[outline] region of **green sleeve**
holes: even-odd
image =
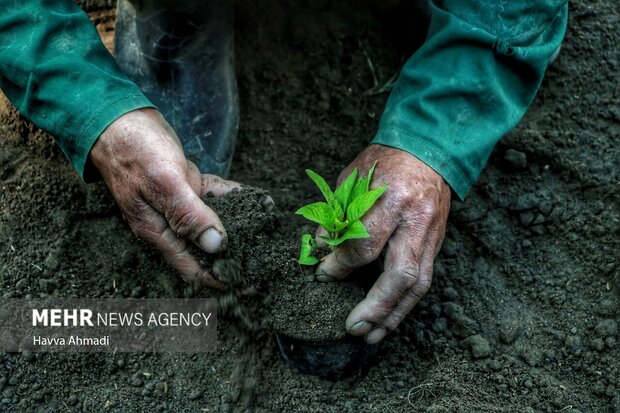
[[[568,6],[566,0],[530,0],[508,1],[460,0],[431,1],[432,18],[425,43],[405,64],[390,96],[373,142],[407,151],[426,163],[445,179],[459,198],[463,199],[485,165],[495,144],[519,122],[535,96],[552,55],[558,51],[566,30]]]
[[[101,41],[96,30],[84,12],[71,0],[0,0],[0,87],[19,112],[37,125],[54,135],[63,151],[81,176],[87,181],[94,177],[91,168],[86,168],[89,152],[98,137],[109,124],[125,113],[142,107],[153,107],[137,86],[125,77]]]

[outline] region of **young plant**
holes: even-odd
[[[352,172],[334,192],[321,176],[308,169],[306,173],[317,186],[327,202],[318,202],[307,205],[299,209],[296,213],[317,224],[324,228],[329,235],[320,237],[333,249],[347,240],[352,239],[366,238],[370,236],[360,219],[375,203],[388,187],[386,185],[373,189],[369,188],[376,165],[375,161],[366,178],[359,176],[357,167]],[[314,254],[317,244],[313,236],[309,234],[303,234],[301,241],[301,250],[298,262],[303,265],[315,265],[320,261]]]

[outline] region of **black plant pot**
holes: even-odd
[[[295,367],[301,372],[305,374],[315,375],[333,381],[339,380],[357,374],[365,374],[378,352],[380,344],[368,345],[362,338],[350,336],[334,341],[317,343],[291,338],[280,334],[276,334],[277,341],[283,358],[291,365]]]

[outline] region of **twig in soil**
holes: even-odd
[[[373,79],[373,88],[377,88],[379,83],[374,66],[374,65],[361,40],[358,40],[358,43],[364,54],[366,58],[366,61],[368,65],[372,75]]]
[[[400,67],[396,72],[384,85],[380,86],[379,83],[374,64],[371,59],[364,46],[362,41],[358,40],[360,48],[361,48],[365,56],[367,64],[371,72],[373,79],[373,86],[369,89],[362,93],[363,96],[372,96],[384,93],[391,91],[402,68],[403,64],[401,63]]]
[[[432,390],[432,388],[437,386],[434,383],[430,382],[428,383],[423,383],[419,385],[412,388],[408,393],[407,399],[410,405],[414,407],[425,398],[427,394],[434,398],[436,397],[435,393]],[[417,396],[416,400],[413,403],[412,398],[413,396]]]
[[[382,86],[378,88],[372,88],[364,92],[363,91],[363,96],[372,96],[384,93],[390,92],[393,88],[399,75],[402,68],[402,64],[401,66],[391,78]]]

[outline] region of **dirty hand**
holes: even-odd
[[[125,114],[112,123],[101,135],[91,150],[90,157],[93,164],[99,171],[131,228],[138,237],[157,248],[186,281],[198,281],[211,287],[222,288],[222,284],[215,280],[208,269],[202,267],[188,249],[188,242],[193,242],[207,253],[214,253],[226,248],[227,235],[219,217],[200,200],[210,192],[219,196],[241,185],[235,182],[225,180],[213,175],[201,174],[195,165],[184,157],[181,145],[175,133],[159,113],[153,109],[140,109]]]
[[[373,344],[383,339],[388,332],[394,330],[427,291],[431,283],[434,259],[440,248],[444,236],[450,205],[451,192],[449,187],[442,177],[424,163],[407,152],[379,145],[370,145],[339,175],[339,185],[357,166],[363,176],[377,160],[377,166],[373,177],[372,188],[388,184],[388,189],[362,220],[371,238],[349,240],[327,256],[317,268],[317,281],[331,281],[344,278],[354,269],[370,263],[378,258],[383,248],[387,245],[383,271],[365,298],[352,311],[345,322],[349,334],[360,336],[365,335],[366,342]]]

